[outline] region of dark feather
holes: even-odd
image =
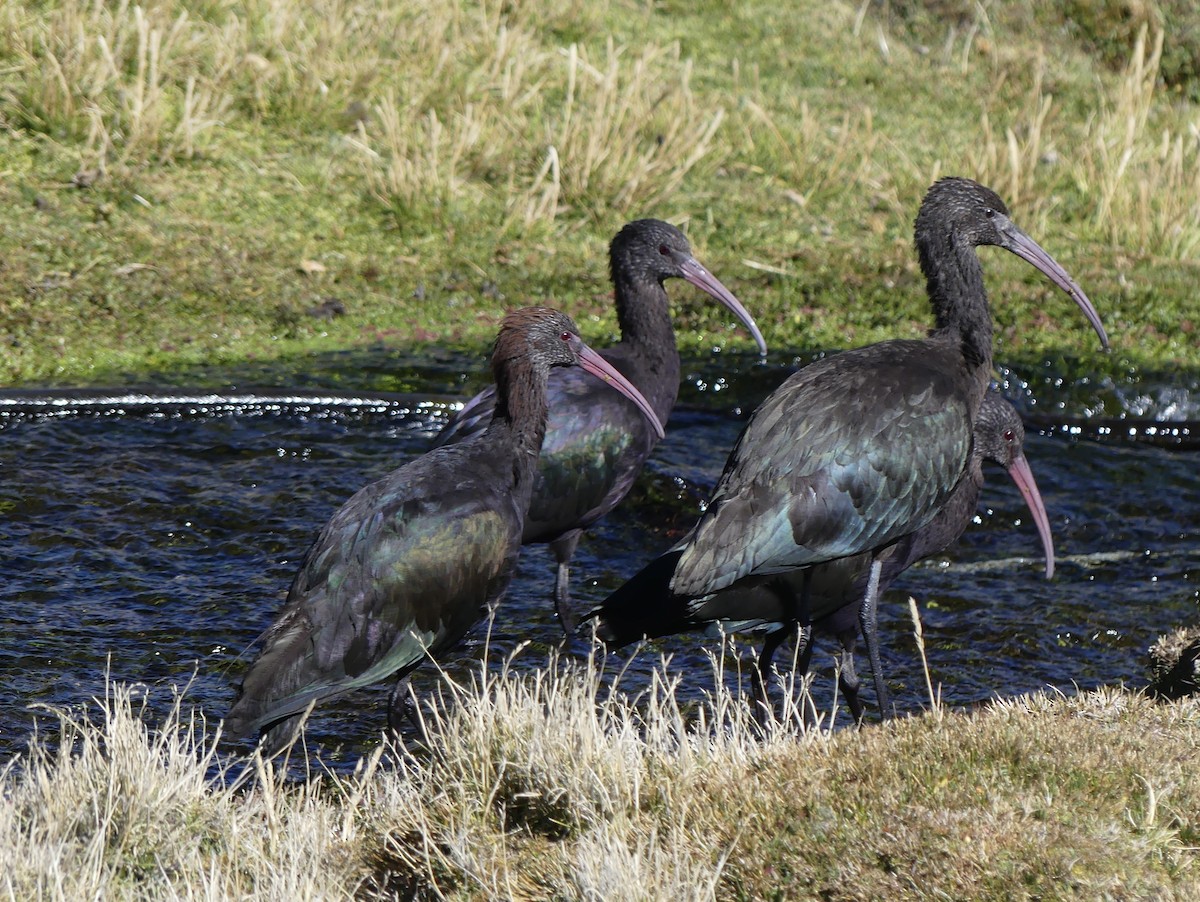
[[[433,450],[356,493],[332,517],[305,556],[278,621],[265,636],[264,647],[245,678],[240,693],[225,722],[226,734],[235,738],[268,729],[267,747],[277,750],[294,732],[294,719],[312,703],[394,675],[403,676],[428,656],[438,656],[454,646],[506,592],[516,561],[546,419],[546,380],[551,367],[578,364],[616,378],[580,340],[569,318],[546,308],[527,308],[507,315],[493,354],[498,403],[485,431],[470,440]]]
[[[523,543],[552,543],[561,568],[567,567],[578,535],[615,507],[626,495],[658,441],[634,405],[609,391],[597,380],[573,369],[552,372],[548,388],[550,415],[523,537]],[[695,261],[685,236],[675,227],[657,220],[638,220],[623,227],[610,246],[610,265],[622,338],[618,344],[600,353],[649,399],[661,422],[667,422],[679,391],[680,366],[664,283],[667,278],[688,278],[729,306],[746,323],[766,352],[756,326],[730,293]],[[434,440],[437,447],[461,441],[482,430],[495,397],[493,389],[486,389],[466,403]],[[559,575],[565,592],[565,573]]]

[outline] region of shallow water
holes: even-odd
[[[289,388],[262,393],[231,386],[227,375],[198,374],[213,390],[156,391],[143,398],[122,392],[16,392],[0,396],[0,512],[5,528],[2,573],[6,602],[0,614],[0,757],[24,749],[39,705],[76,706],[103,694],[105,677],[148,685],[152,712],[165,712],[175,685],[214,720],[225,712],[259,634],[272,622],[304,550],[333,511],[358,488],[426,449],[454,397],[483,383],[479,360],[450,356],[398,361],[389,351],[332,356],[304,374],[256,372],[252,378]],[[1026,369],[1002,369],[1004,391],[1045,434],[1031,428],[1026,450],[1050,514],[1059,561],[1054,581],[1044,581],[1039,543],[1016,489],[999,469],[990,472],[977,522],[951,552],[911,569],[880,607],[884,666],[900,710],[917,710],[927,699],[905,599],[910,592],[920,600],[930,668],[946,702],[962,706],[1051,686],[1067,691],[1104,684],[1143,684],[1146,648],[1164,631],[1195,622],[1200,594],[1200,459],[1197,455],[1200,377],[1148,375],[1115,366],[1116,376],[1090,377],[1078,362],[1061,360]],[[681,400],[663,441],[628,501],[588,534],[576,558],[572,584],[581,606],[598,601],[690,525],[751,409],[804,358],[715,356],[689,362]],[[490,635],[492,662],[528,640],[517,666],[540,667],[561,636],[549,602],[553,565],[545,548],[528,550]],[[325,704],[310,722],[309,735],[335,767],[347,766],[379,738],[387,686]],[[661,641],[637,653],[622,685],[634,689],[666,651],[684,677],[682,691],[695,697],[712,685],[703,651],[715,641],[693,635]],[[484,652],[484,629],[442,662],[452,676],[466,676]],[[817,703],[829,707],[833,644],[822,639],[814,661]],[[417,686],[435,680],[425,666]]]

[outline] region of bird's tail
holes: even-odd
[[[644,638],[655,638],[702,627],[702,623],[696,623],[689,611],[690,598],[674,595],[670,590],[670,582],[682,553],[682,549],[673,549],[652,561],[613,593],[585,617],[583,623],[594,619],[596,635],[610,647],[619,647]]]
[[[244,678],[239,694],[224,721],[224,734],[232,740],[250,736],[286,718],[292,718],[305,710],[313,699],[328,693],[323,685],[312,686],[311,643],[312,628],[309,620],[300,608],[293,608],[268,632],[263,650]],[[274,732],[290,735],[295,728],[291,726]]]

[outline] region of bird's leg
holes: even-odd
[[[806,673],[811,660],[811,628],[799,626],[808,621],[809,600],[811,581],[811,570],[804,570],[801,592],[798,597],[790,582],[782,578],[767,585],[780,597],[786,626],[768,634],[759,655],[753,683],[756,718],[765,729],[767,719],[775,719],[775,708],[770,698],[772,659],[775,652],[785,639],[793,632],[798,636],[796,673],[803,677]]]
[[[797,652],[793,672],[792,692],[796,692],[797,679],[803,686],[803,681],[810,667],[813,651],[813,628],[811,624],[799,626],[797,634]],[[804,723],[810,723],[815,716],[815,711],[809,699],[809,704],[804,705]],[[796,699],[793,695],[793,707],[798,700],[803,703],[804,699]]]
[[[870,662],[881,718],[886,719],[891,715],[891,705],[889,695],[883,679],[877,630],[877,614],[876,609],[882,561],[876,556],[872,561],[867,588],[861,603],[859,619]]]
[[[549,544],[557,562],[557,569],[554,594],[555,610],[561,627],[566,635],[571,635],[575,629],[577,618],[572,608],[569,590],[570,564],[583,532],[581,529],[574,529],[562,535]]]
[[[865,709],[859,695],[861,681],[857,674],[854,661],[854,655],[857,639],[857,629],[852,628],[839,633],[838,638],[841,648],[838,661],[838,684],[857,726],[862,724]]]
[[[394,738],[399,738],[406,724],[413,732],[421,744],[428,746],[428,740],[415,692],[410,685],[409,678],[405,676],[398,680],[389,697],[388,710],[388,729]]]
[[[782,643],[795,629],[797,625],[790,623],[769,633],[764,640],[752,678],[755,718],[760,728],[765,731],[770,723],[775,719],[774,707],[770,697],[772,659],[775,652]]]

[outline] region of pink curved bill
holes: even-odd
[[[1082,289],[1058,263],[1033,239],[1009,221],[1003,231],[1008,241],[1001,246],[1032,265],[1044,274],[1077,303],[1098,335],[1104,350],[1109,348],[1108,337],[1098,314],[1094,307]]]
[[[758,347],[760,355],[765,356],[768,352],[766,343],[756,323],[750,314],[731,292],[712,274],[694,258],[689,256],[674,255],[684,279],[707,293],[728,308],[751,334]]]
[[[1044,549],[1046,560],[1045,579],[1051,579],[1054,572],[1054,553],[1052,537],[1048,517],[1032,472],[1024,456],[1017,455],[1008,468],[1008,473],[1022,495],[1032,515]]]
[[[649,403],[633,384],[628,381],[623,375],[596,352],[580,341],[576,348],[578,353],[580,365],[585,371],[603,380],[630,399],[639,409],[651,424],[660,440],[665,436],[664,426]]]

